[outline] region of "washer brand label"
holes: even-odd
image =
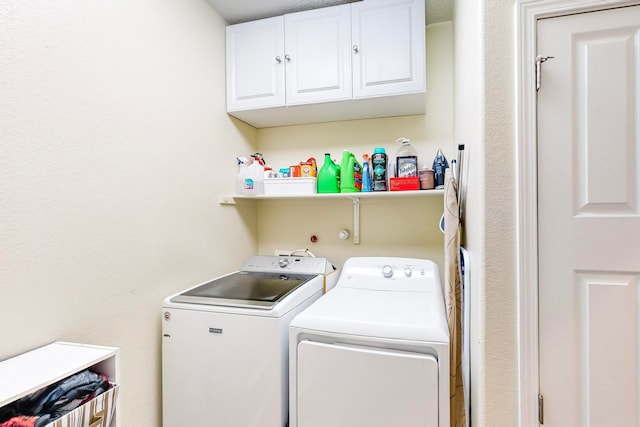
[[[223,333],[223,329],[219,328],[209,328],[209,331],[210,333],[221,334]]]

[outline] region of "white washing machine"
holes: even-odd
[[[443,297],[437,265],[429,260],[398,258],[365,257],[347,259],[335,288],[315,302],[292,321],[290,327],[290,427],[449,427],[449,338]]]
[[[338,274],[325,258],[256,256],[249,259],[240,270],[198,285],[166,298],[163,305],[162,375],[163,407],[163,427],[285,427],[288,420],[288,326],[291,319],[323,294],[325,289],[334,285]]]

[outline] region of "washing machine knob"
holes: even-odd
[[[281,268],[284,268],[288,266],[289,262],[290,261],[286,258],[282,258],[280,259],[279,259],[278,263]]]
[[[411,277],[412,275],[412,271],[411,267],[405,267],[404,269],[404,273],[406,277]]]
[[[393,276],[393,267],[390,265],[384,265],[382,268],[382,272],[384,277],[387,278],[389,278]]]

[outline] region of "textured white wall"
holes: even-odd
[[[486,332],[484,326],[486,314],[485,287],[485,230],[484,205],[485,171],[484,106],[484,85],[482,40],[481,3],[474,0],[458,0],[456,3],[454,24],[455,32],[455,139],[457,143],[465,145],[465,164],[462,183],[466,196],[463,221],[464,227],[463,244],[469,252],[471,265],[470,340],[472,425],[476,426],[483,425],[486,402],[484,365],[487,355],[484,343]]]
[[[233,191],[236,150],[248,150],[255,136],[254,129],[231,121],[225,113],[224,22],[201,0],[28,1],[4,0],[0,4],[0,259],[0,360],[58,339],[120,347],[121,416],[123,426],[160,426],[160,387],[161,303],[164,296],[237,267],[256,250],[254,214],[217,204],[218,193]]]
[[[509,0],[457,0],[455,10],[455,57],[456,67],[455,90],[455,138],[457,143],[464,143],[468,169],[466,184],[465,246],[470,251],[471,267],[471,350],[472,424],[477,427],[516,426],[518,417],[516,364],[517,358],[516,325],[515,228],[516,201],[515,186],[514,82],[513,47],[513,2]]]
[[[485,0],[482,16],[484,21],[484,35],[483,39],[485,88],[485,168],[484,211],[486,240],[485,277],[485,316],[483,324],[485,331],[484,341],[486,360],[480,370],[485,376],[486,405],[484,409],[485,426],[508,425],[517,425],[518,420],[517,365],[517,328],[516,255],[517,251],[516,232],[516,160],[515,116],[514,2],[510,0]]]

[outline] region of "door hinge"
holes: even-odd
[[[535,61],[536,86],[536,91],[540,90],[541,84],[541,65],[548,60],[555,58],[552,56],[545,56],[537,55]]]
[[[544,425],[544,398],[542,394],[538,394],[538,421],[540,425]]]

